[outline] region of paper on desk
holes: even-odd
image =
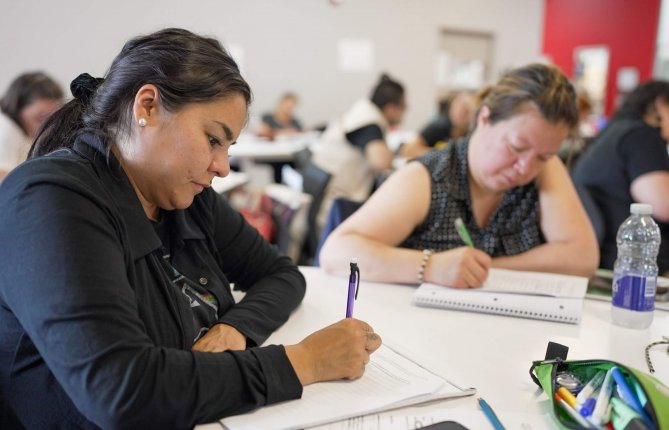
[[[508,270],[492,268],[489,272],[489,276],[484,285],[481,289],[473,289],[470,291],[479,291],[515,293],[524,294],[545,295],[559,297],[584,298],[586,292],[588,279],[584,277],[558,274]]]
[[[404,414],[400,411],[388,412],[352,418],[338,422],[310,428],[310,430],[416,430],[432,424],[444,421],[454,421],[471,430],[492,428],[481,410],[463,409],[453,409],[451,410],[429,411],[424,413]],[[505,427],[509,429],[536,430],[551,429],[555,427],[551,417],[547,414],[518,413],[501,411],[495,412]]]
[[[265,407],[247,414],[226,418],[221,423],[227,428],[233,430],[268,429],[292,429],[308,427],[389,409],[413,402],[426,401],[438,398],[461,396],[474,393],[454,386],[444,379],[432,373],[383,344],[373,355],[362,378],[354,381],[337,381],[313,384],[304,388],[303,398]]]

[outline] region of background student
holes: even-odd
[[[404,88],[401,84],[384,74],[374,88],[370,98],[357,101],[350,109],[339,118],[328,125],[318,142],[311,147],[313,154],[313,162],[319,167],[332,175],[318,215],[318,225],[322,227],[333,200],[338,197],[344,197],[353,200],[364,201],[372,191],[376,176],[391,169],[394,155],[386,144],[385,136],[389,127],[398,125],[402,121],[406,108]]]
[[[278,101],[274,111],[265,113],[261,119],[260,129],[258,132],[259,135],[272,139],[283,136],[289,136],[301,132],[303,128],[300,122],[295,116],[295,110],[299,101],[297,95],[290,93],[285,93]]]
[[[265,113],[262,117],[258,132],[259,136],[271,139],[292,136],[302,131],[302,125],[295,117],[294,112],[298,103],[298,97],[292,93],[285,93],[279,100],[274,111]],[[260,164],[266,164],[272,167],[274,180],[277,183],[282,183],[282,170],[283,166],[288,165],[294,168],[293,162],[260,162]]]
[[[353,249],[367,280],[407,283],[426,281],[456,287],[476,287],[484,283],[490,267],[565,273],[588,276],[597,268],[598,254],[595,236],[565,168],[556,155],[561,143],[578,121],[573,87],[556,67],[535,64],[506,72],[497,83],[483,92],[473,133],[444,150],[430,153],[393,174],[368,201],[329,236],[320,254],[321,265],[329,272],[344,274],[341,268]],[[470,232],[475,248],[464,246],[453,225],[456,218],[461,218]]]
[[[26,159],[31,143],[37,132],[48,116],[62,105],[63,99],[63,92],[59,85],[52,79],[42,72],[30,72],[18,76],[11,84],[0,100],[0,153],[0,181],[11,170]]]
[[[669,157],[666,144],[669,140],[669,81],[649,81],[639,86],[630,94],[604,130],[595,138],[590,147],[576,164],[573,173],[574,182],[590,194],[604,221],[600,267],[612,268],[617,254],[616,237],[619,226],[628,217],[631,203],[647,203],[653,206],[653,216],[658,222],[662,237],[658,259],[659,272],[669,276]]]
[[[422,130],[413,142],[401,146],[400,153],[401,156],[408,159],[420,156],[434,149],[442,149],[450,142],[464,136],[468,133],[471,123],[475,107],[475,99],[473,93],[466,91],[454,91],[440,102],[439,116]]]
[[[49,119],[31,151],[31,159],[17,168],[0,186],[0,402],[0,428],[185,428],[270,404],[300,397],[303,385],[326,380],[359,377],[380,340],[367,323],[350,318],[316,332],[296,345],[257,347],[288,318],[304,296],[305,280],[294,265],[267,243],[210,186],[212,179],[229,173],[228,152],[246,122],[251,93],[236,64],[217,41],[178,29],[168,29],[128,41],[115,59],[103,80],[81,75],[71,83],[74,98]],[[230,290],[231,282],[247,294],[236,304]]]

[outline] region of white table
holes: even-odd
[[[411,304],[411,296],[416,287],[365,282],[363,269],[358,300],[355,305],[355,317],[369,322],[385,341],[412,352],[412,356],[430,369],[463,386],[471,386],[497,410],[512,412],[549,413],[551,409],[546,395],[539,392],[528,373],[532,361],[543,359],[548,340],[570,346],[569,359],[609,359],[646,371],[644,349],[647,344],[669,334],[669,312],[656,311],[653,325],[645,330],[627,329],[612,325],[609,319],[610,303],[586,300],[581,325],[576,325],[492,315],[416,307]],[[268,343],[295,343],[310,333],[344,317],[347,292],[347,279],[327,275],[318,268],[302,267],[308,284],[305,300],[285,325],[268,339]],[[669,358],[665,348],[658,348],[651,354],[656,370],[656,376],[665,383],[669,383]],[[439,402],[436,407],[477,409],[476,400],[475,396]]]
[[[646,330],[626,329],[612,325],[609,320],[610,303],[586,300],[581,325],[575,325],[484,314],[416,307],[410,304],[414,286],[365,282],[362,267],[362,280],[353,316],[371,324],[387,343],[408,353],[417,361],[446,378],[464,387],[475,387],[478,395],[434,403],[421,408],[420,413],[471,410],[477,410],[476,396],[484,397],[498,413],[549,414],[552,409],[547,397],[532,381],[528,372],[532,361],[543,359],[548,340],[570,346],[569,359],[608,359],[646,371],[644,349],[647,344],[669,334],[669,312],[656,311],[653,324]],[[347,279],[327,275],[318,268],[301,267],[308,284],[305,299],[286,324],[270,337],[266,343],[285,344],[297,343],[311,332],[344,318],[347,293]],[[651,355],[656,369],[656,377],[665,383],[669,383],[669,358],[665,348],[657,347]],[[546,429],[557,429],[553,419],[541,420]],[[217,423],[199,427],[203,430],[219,428]],[[416,407],[410,413],[416,414]]]
[[[277,139],[273,141],[250,135],[241,135],[236,144],[230,148],[229,153],[233,161],[236,159],[251,159],[257,161],[291,161],[294,157],[296,153],[309,146],[319,134],[309,132]]]
[[[248,174],[242,172],[230,171],[226,177],[215,177],[212,182],[212,187],[217,193],[221,194],[225,194],[230,192],[248,183],[250,179]]]

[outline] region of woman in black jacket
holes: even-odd
[[[251,94],[235,63],[217,41],[178,29],[168,29],[128,41],[103,80],[81,75],[71,83],[74,99],[52,116],[31,149],[31,159],[9,175],[0,188],[0,396],[0,428],[185,428],[302,395],[302,385],[325,380],[359,377],[380,339],[366,323],[350,318],[313,334],[297,345],[257,347],[290,316],[305,294],[305,279],[287,257],[280,255],[209,187],[213,177],[229,173],[228,152],[245,123]],[[238,304],[231,297],[231,284],[247,293]]]

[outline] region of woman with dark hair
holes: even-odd
[[[42,72],[33,72],[20,75],[11,83],[5,94],[0,100],[0,109],[2,113],[0,117],[0,181],[11,170],[26,159],[32,140],[41,126],[51,113],[61,107],[63,100],[63,91],[55,81]]]
[[[0,346],[0,426],[4,428],[184,428],[301,396],[303,385],[326,380],[359,377],[380,340],[368,324],[351,318],[314,333],[297,345],[257,347],[290,316],[305,294],[305,280],[295,266],[266,242],[210,186],[213,177],[229,174],[228,151],[244,126],[252,93],[233,60],[217,41],[178,29],[168,29],[128,41],[102,80],[83,74],[70,85],[75,98],[50,118],[32,148],[30,160],[19,167],[0,187]],[[239,303],[234,302],[230,284],[247,293]]]
[[[294,114],[296,108],[299,100],[296,94],[288,92],[282,95],[278,101],[274,110],[266,113],[262,115],[260,124],[257,133],[261,137],[273,140],[274,139],[283,138],[293,136],[303,131],[303,127]],[[277,183],[282,183],[282,170],[284,166],[296,167],[292,162],[278,161],[271,161],[265,162],[259,161],[260,164],[266,164],[272,167],[274,174],[274,181]]]
[[[600,267],[612,269],[617,253],[616,237],[618,228],[629,215],[630,203],[650,203],[653,208],[653,216],[658,223],[662,236],[657,262],[661,273],[669,275],[669,192],[669,156],[666,149],[669,138],[669,81],[649,81],[640,85],[629,95],[606,127],[594,140],[588,149],[575,165],[572,175],[575,183],[590,194],[604,221],[603,236],[600,241],[601,262]]]
[[[355,250],[360,265],[366,268],[366,279],[387,282],[410,283],[430,282],[453,287],[478,287],[487,279],[489,267],[574,274],[588,276],[595,270],[598,257],[595,236],[565,168],[556,155],[561,143],[578,122],[574,88],[556,67],[534,64],[508,71],[493,85],[482,92],[473,130],[469,135],[443,150],[432,152],[410,163],[387,179],[368,201],[329,236],[320,253],[320,263],[328,272],[343,273],[339,267],[347,250]],[[465,246],[454,226],[459,217],[470,233],[473,246]]]
[[[295,117],[294,113],[299,101],[296,94],[288,92],[282,95],[279,99],[274,110],[266,113],[262,115],[259,133],[260,136],[272,139],[284,136],[290,136],[303,131],[303,127],[299,120]]]
[[[405,92],[402,85],[384,73],[373,89],[369,98],[359,100],[343,115],[329,124],[318,142],[311,147],[314,164],[332,175],[318,215],[318,225],[323,227],[328,212],[334,199],[342,197],[353,200],[362,201],[369,197],[374,185],[375,177],[392,169],[393,154],[386,144],[385,138],[388,128],[399,124],[403,118],[406,109]]]
[[[475,100],[473,93],[466,91],[455,91],[451,93],[439,103],[439,117],[423,128],[414,141],[401,146],[400,155],[408,159],[417,157],[423,155],[431,150],[444,148],[450,142],[465,136],[469,131],[473,113]]]

